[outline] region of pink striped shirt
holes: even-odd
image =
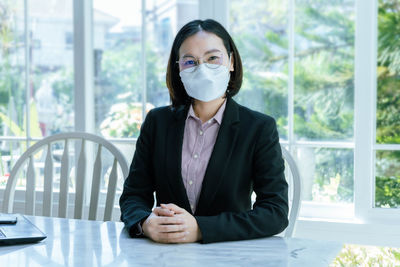
[[[214,116],[209,121],[202,123],[201,121],[195,114],[192,106],[190,106],[185,125],[182,150],[182,161],[181,165],[183,181],[192,211],[194,214],[198,202],[206,169],[216,140],[222,119],[226,104],[226,100]]]

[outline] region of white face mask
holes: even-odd
[[[188,95],[196,99],[204,102],[208,102],[216,99],[224,95],[229,83],[230,78],[230,74],[229,70],[226,66],[222,65],[215,69],[204,66],[209,63],[204,63],[192,68],[196,68],[198,69],[192,72],[188,72],[189,69],[180,72],[180,76],[183,84]]]

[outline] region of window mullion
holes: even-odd
[[[75,131],[94,133],[94,124],[95,120],[94,113],[94,84],[93,35],[93,15],[92,0],[87,1],[73,0],[73,14],[74,48],[74,113]],[[77,172],[74,179],[85,179],[85,197],[84,200],[86,205],[88,205],[91,184],[91,180],[84,177],[91,177],[90,171],[93,169],[87,167],[83,177],[78,176]],[[86,144],[86,166],[93,166],[93,144]],[[80,149],[80,143],[76,141],[75,146],[76,156]],[[75,159],[77,165],[78,160],[77,156]]]
[[[295,0],[289,0],[288,5],[288,40],[289,44],[288,55],[288,134],[289,148],[290,152],[293,152],[293,145],[295,141],[294,138],[294,82],[295,84],[294,77],[294,62],[295,46],[294,42],[295,20]]]
[[[375,144],[373,148],[375,151],[378,150],[388,150],[386,151],[400,150],[400,144]],[[377,123],[373,124],[376,125],[376,124]]]
[[[205,19],[213,19],[217,21],[223,25],[226,29],[229,29],[229,0],[199,0],[199,18],[204,20]]]
[[[146,65],[146,41],[147,37],[146,30],[146,0],[142,0],[141,3],[142,8],[141,13],[142,17],[141,34],[141,63],[142,69],[141,67],[142,73],[142,117],[144,121],[146,114],[147,92]]]
[[[212,18],[214,17],[213,6],[213,1],[215,0],[199,0],[199,18],[203,20],[205,19]]]
[[[229,29],[229,1],[227,0],[214,0],[213,3],[213,19],[217,20],[219,22],[227,29]]]
[[[75,121],[75,130],[85,132],[94,132],[94,102],[93,79],[94,68],[93,59],[93,41],[92,0],[89,1],[73,0],[74,48],[74,85]]]
[[[355,112],[354,120],[355,130],[354,172],[355,216],[363,220],[368,220],[369,214],[372,210],[373,206],[374,192],[374,155],[373,151],[375,120],[375,113],[376,77],[376,53],[377,31],[377,0],[356,0],[356,15],[355,54],[355,94],[354,98],[355,106],[354,108]]]
[[[30,100],[31,96],[30,83],[30,68],[31,70],[30,63],[30,40],[29,35],[30,37],[29,16],[29,9],[28,0],[24,0],[24,28],[25,50],[25,79],[26,101],[26,126],[25,124],[26,130],[26,134],[25,138],[27,139],[27,147],[31,146],[30,145],[30,140],[31,136],[30,129]]]

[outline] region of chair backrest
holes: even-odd
[[[299,170],[296,163],[291,155],[287,149],[281,145],[282,153],[283,157],[289,168],[291,175],[288,176],[291,177],[291,184],[289,181],[289,199],[291,203],[289,210],[289,224],[285,231],[284,236],[287,237],[292,237],[294,231],[301,204],[301,180]]]
[[[128,165],[122,153],[111,143],[105,139],[99,136],[87,133],[79,132],[72,132],[53,135],[45,138],[39,141],[27,149],[21,156],[13,167],[8,180],[4,194],[3,207],[3,212],[9,213],[13,212],[14,198],[16,185],[19,173],[29,160],[26,172],[25,214],[31,215],[35,215],[36,187],[36,181],[35,168],[38,164],[35,161],[35,155],[41,151],[47,150],[46,156],[44,161],[43,176],[43,198],[42,202],[43,208],[42,212],[44,216],[53,216],[52,212],[53,202],[53,185],[58,177],[54,178],[54,160],[55,156],[52,147],[57,143],[63,143],[64,148],[58,164],[60,168],[59,185],[58,217],[66,218],[67,214],[69,190],[69,186],[72,182],[70,176],[70,171],[75,165],[75,192],[74,215],[74,219],[82,219],[85,206],[84,202],[86,189],[87,157],[88,152],[86,142],[97,144],[97,153],[95,154],[94,161],[91,186],[89,212],[88,219],[96,221],[100,192],[100,187],[102,182],[106,183],[106,179],[102,179],[103,161],[102,151],[103,147],[112,155],[112,167],[108,178],[108,182],[103,221],[111,220],[114,204],[118,178],[118,163],[122,172],[123,178],[126,178],[128,174]],[[79,155],[75,161],[70,165],[70,158],[69,143],[78,145],[79,139],[81,144],[79,151]]]

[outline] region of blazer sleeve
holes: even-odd
[[[121,220],[123,221],[131,236],[135,236],[137,225],[151,214],[154,202],[154,198],[153,194],[155,189],[151,164],[152,160],[151,159],[153,126],[152,112],[150,111],[147,115],[145,120],[142,125],[139,137],[136,144],[136,148],[129,172],[128,176],[125,181],[122,194],[119,201],[121,212]]]
[[[257,197],[252,210],[241,212],[223,212],[217,215],[211,216],[195,216],[202,235],[203,243],[249,239],[271,236],[281,232],[288,226],[288,186],[284,174],[284,164],[275,120],[265,122],[256,144],[253,165],[253,189]]]

